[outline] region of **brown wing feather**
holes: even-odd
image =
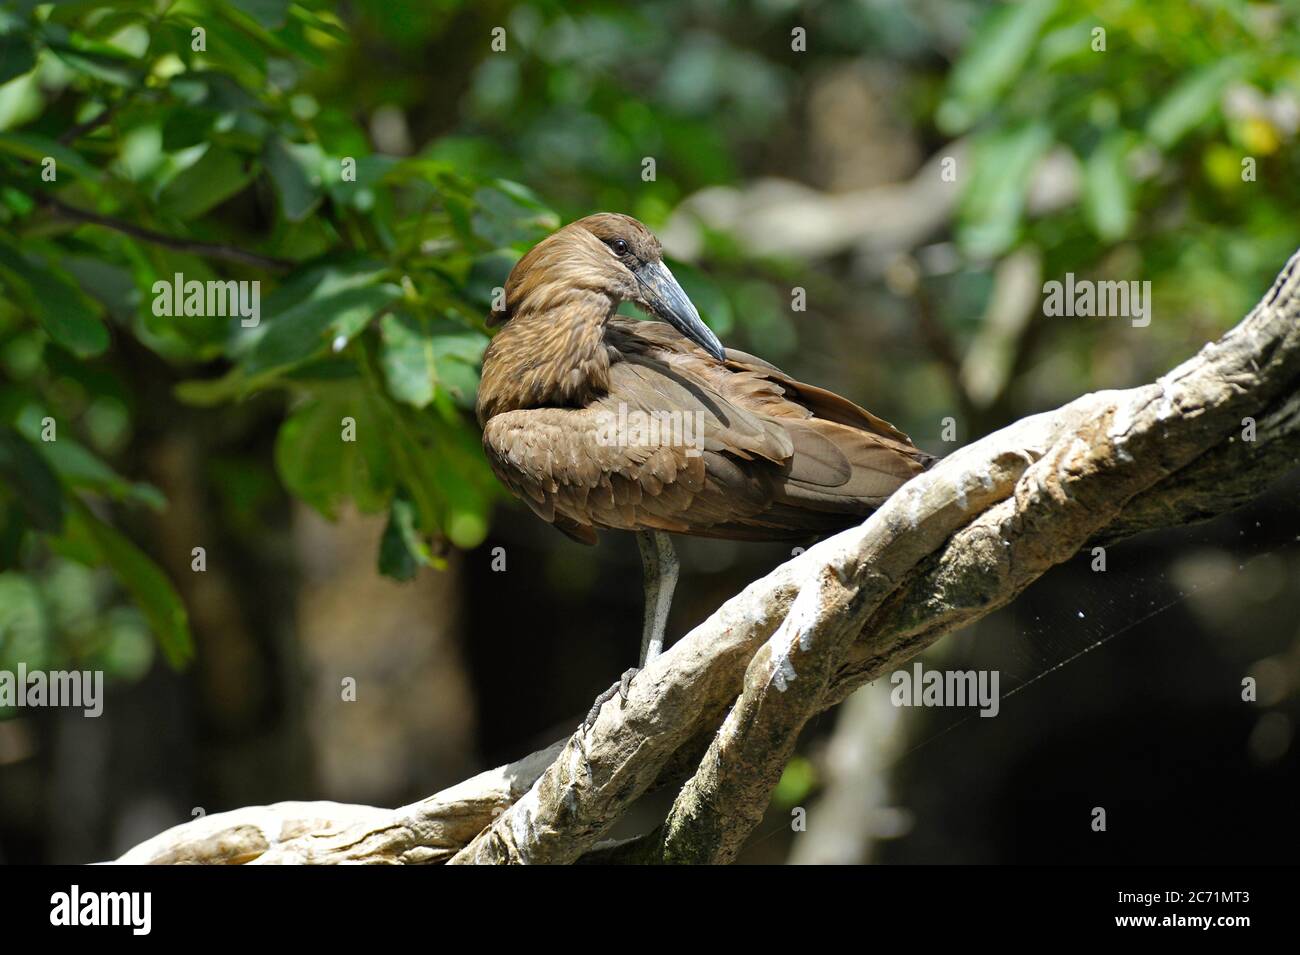
[[[607,394],[580,408],[539,408],[507,412],[490,418],[484,430],[484,447],[497,476],[540,516],[576,539],[593,542],[592,528],[657,529],[697,535],[749,539],[790,539],[841,527],[866,514],[932,461],[895,427],[831,392],[798,382],[763,360],[729,349],[724,367],[667,325],[614,316],[605,330],[611,359]],[[699,445],[684,445],[662,434],[657,442],[628,445],[608,441],[610,416],[645,414],[677,412],[698,425]]]

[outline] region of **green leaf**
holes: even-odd
[[[772,794],[772,803],[783,808],[799,805],[809,797],[816,787],[818,781],[816,767],[804,757],[794,756],[785,767]]]
[[[20,660],[32,668],[40,668],[48,663],[50,622],[48,608],[35,581],[22,573],[6,572],[0,574],[0,667],[12,670]]]
[[[519,253],[508,249],[496,249],[474,258],[470,264],[469,272],[463,283],[462,292],[466,299],[485,311],[491,310],[494,289],[506,286],[509,274],[520,257]]]
[[[1083,210],[1094,232],[1105,241],[1114,241],[1126,235],[1131,227],[1133,219],[1132,190],[1131,179],[1126,166],[1128,150],[1126,134],[1115,134],[1102,141],[1088,157],[1084,164]]]
[[[422,409],[433,400],[437,377],[433,344],[428,320],[403,312],[385,315],[380,324],[382,340],[380,359],[388,384],[389,393],[396,399]]]
[[[483,458],[477,430],[467,427],[462,414],[440,401],[435,401],[435,408],[423,413],[380,399],[379,404],[385,413],[386,431],[398,481],[409,493],[416,507],[420,531],[431,536],[445,536],[457,547],[469,549],[481,543],[487,532],[487,515],[491,499],[499,487],[491,477]]]
[[[963,193],[958,235],[962,245],[976,257],[999,255],[1011,247],[1017,239],[1027,193],[1035,166],[1052,144],[1051,130],[1046,122],[1035,122],[1007,131],[999,131],[983,137],[976,143],[971,160],[974,170]]]
[[[334,519],[342,502],[350,497],[364,513],[377,512],[387,505],[393,492],[393,469],[388,450],[386,425],[366,392],[357,387],[337,386],[323,390],[319,396],[298,407],[280,429],[275,446],[276,469],[288,489],[330,519]]]
[[[1043,27],[1059,6],[1059,0],[1023,0],[999,6],[983,20],[975,37],[951,73],[948,96],[938,109],[937,122],[944,132],[954,134],[966,131],[984,116],[1018,77],[1035,48],[1035,42]]]
[[[478,386],[478,367],[489,339],[485,335],[458,322],[442,318],[432,319],[400,307],[393,313],[385,316],[380,325],[382,341],[379,356],[389,394],[399,401],[421,409],[428,406],[440,388],[465,407],[472,401]]]
[[[35,54],[29,38],[17,33],[0,34],[0,85],[28,72],[35,66]]]
[[[271,328],[280,317],[313,301],[320,301],[348,290],[375,285],[387,274],[388,267],[378,260],[359,256],[351,256],[341,260],[321,261],[299,267],[261,301],[262,322],[254,328],[239,328],[229,345],[230,355],[242,360],[254,351]]]
[[[37,267],[15,248],[0,240],[0,274],[13,293],[36,318],[55,342],[82,357],[98,355],[106,349],[109,341],[108,333],[94,306],[62,271],[48,265]]]
[[[193,644],[185,608],[179,596],[163,571],[125,536],[98,518],[79,502],[69,510],[68,535],[73,544],[93,551],[101,561],[109,566],[140,608],[169,663],[179,670],[193,655]]]
[[[140,307],[144,298],[129,269],[113,264],[98,256],[64,256],[60,263],[83,292],[103,307],[108,314],[124,322],[129,321]]]
[[[437,354],[436,367],[439,391],[448,394],[458,406],[471,411],[476,397],[479,381],[478,361],[466,361],[452,354]],[[439,350],[435,344],[436,355]]]
[[[65,516],[65,504],[62,490],[57,477],[41,454],[11,426],[0,427],[0,477],[12,492],[15,502],[25,515],[30,525],[40,531],[57,534],[62,532]]]
[[[66,486],[91,491],[124,502],[141,503],[160,513],[166,506],[166,499],[156,487],[145,482],[132,482],[120,475],[81,444],[65,436],[60,436],[56,441],[36,442],[36,446],[58,477]],[[32,428],[23,428],[30,433]]]
[[[244,397],[249,388],[248,379],[238,367],[215,379],[197,379],[181,382],[175,387],[174,392],[179,400],[186,404],[201,407],[212,407]]]
[[[285,278],[263,301],[264,315],[274,316],[311,298],[321,298],[348,289],[375,284],[388,268],[380,260],[364,257],[351,257],[346,259],[318,262],[302,266]]]
[[[142,75],[140,71],[132,68],[129,60],[115,50],[113,54],[82,52],[61,44],[51,42],[49,47],[65,65],[96,80],[124,88],[134,88],[140,85]]]
[[[416,511],[411,501],[403,496],[398,496],[393,500],[388,521],[381,539],[378,564],[379,571],[386,576],[403,581],[413,578],[420,566],[435,566],[435,561],[426,542],[422,538],[416,525]]]
[[[1181,82],[1161,100],[1149,118],[1146,129],[1147,135],[1160,147],[1169,148],[1194,128],[1209,118],[1218,107],[1224,88],[1244,67],[1243,57],[1231,57],[1202,68]]]
[[[244,374],[250,378],[282,372],[321,352],[340,336],[349,341],[374,315],[401,296],[401,289],[391,283],[348,289],[324,297],[307,299],[268,321],[266,330],[241,365]]]
[[[171,112],[163,124],[163,134],[162,147],[165,152],[174,153],[211,140],[212,128],[218,117],[217,113],[190,105],[183,105]]]
[[[22,132],[0,133],[0,150],[40,165],[47,157],[54,159],[56,175],[65,170],[84,180],[97,181],[100,175],[99,170],[85,160],[78,152],[51,139],[37,134]]]
[[[284,25],[289,6],[289,0],[232,0],[232,5],[248,14],[266,29],[278,29]]]
[[[473,233],[493,248],[505,247],[517,243],[532,243],[543,237],[558,224],[556,216],[533,196],[526,188],[515,183],[502,180],[491,185],[479,188],[473,195],[475,207],[471,220]]]
[[[159,197],[159,208],[165,214],[184,220],[197,218],[243,189],[253,176],[253,171],[245,167],[244,161],[234,153],[216,146],[210,146],[198,161],[181,172],[165,186]]]
[[[282,214],[291,222],[301,222],[316,206],[320,199],[320,180],[319,167],[313,164],[320,159],[319,148],[314,146],[300,146],[288,143],[278,137],[268,140],[263,156],[264,162],[280,199]]]

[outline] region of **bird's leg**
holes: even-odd
[[[650,662],[662,653],[666,624],[679,574],[680,565],[669,535],[660,531],[638,531],[636,535],[642,560],[644,595],[643,635],[639,665],[624,672],[619,681],[597,697],[583,723],[583,729],[591,729],[602,705],[616,694],[626,702],[632,678]]]
[[[667,620],[679,574],[679,563],[669,535],[661,531],[641,531],[636,534],[642,558],[645,601],[643,631],[639,667],[643,668],[662,652]]]

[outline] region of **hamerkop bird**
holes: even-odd
[[[767,361],[721,345],[662,260],[661,244],[644,225],[626,215],[601,213],[573,222],[537,244],[514,267],[506,284],[504,308],[490,316],[489,324],[505,323],[485,352],[477,408],[487,458],[498,477],[540,517],[578,541],[594,545],[598,528],[636,531],[644,569],[645,607],[640,666],[659,655],[679,568],[669,533],[757,541],[807,538],[857,523],[933,460],[892,425],[830,391],[795,381]],[[591,725],[602,703],[621,688],[624,698],[635,667],[596,701],[585,725]],[[642,321],[615,314],[625,300],[663,321]]]

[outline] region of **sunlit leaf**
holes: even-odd
[[[1084,164],[1083,208],[1094,231],[1105,241],[1113,241],[1127,235],[1133,220],[1132,178],[1126,166],[1127,144],[1125,136],[1117,134],[1107,138],[1090,154]]]
[[[249,378],[285,370],[324,350],[341,337],[345,342],[386,306],[401,297],[401,289],[394,285],[386,283],[358,288],[349,288],[326,297],[308,299],[269,320],[267,329],[242,363],[242,370]]]
[[[1197,126],[1209,118],[1216,108],[1226,85],[1242,70],[1244,61],[1241,57],[1229,57],[1205,67],[1190,75],[1166,95],[1155,108],[1147,122],[1146,133],[1161,148],[1168,148]]]
[[[373,401],[361,388],[342,386],[325,389],[319,395],[295,409],[280,430],[275,447],[276,468],[288,490],[333,520],[341,504],[350,498],[362,512],[372,513],[383,509],[390,500],[394,485],[394,465],[389,456],[389,425]]]
[[[428,322],[403,310],[399,313],[386,315],[381,322],[382,345],[380,358],[388,383],[389,392],[397,399],[420,408],[430,403],[434,396],[437,376],[433,346],[428,329]]]
[[[939,126],[951,134],[964,132],[981,119],[1020,74],[1033,52],[1036,38],[1047,21],[1057,10],[1060,0],[1025,0],[996,6],[986,17],[974,38],[951,73],[948,96],[938,111]]]
[[[209,148],[199,160],[176,176],[163,190],[159,198],[160,209],[166,214],[185,220],[197,218],[243,189],[256,172],[246,160],[225,149],[214,146]]]
[[[989,256],[1001,254],[1013,245],[1018,236],[1026,198],[1034,169],[1053,142],[1050,127],[1043,121],[987,135],[977,143],[972,159],[973,173],[963,193],[959,237],[963,245],[975,256]]]
[[[490,187],[482,187],[474,193],[475,210],[472,215],[472,227],[474,234],[494,248],[504,247],[519,242],[535,242],[557,225],[554,215],[527,190],[517,184],[501,181]]]

